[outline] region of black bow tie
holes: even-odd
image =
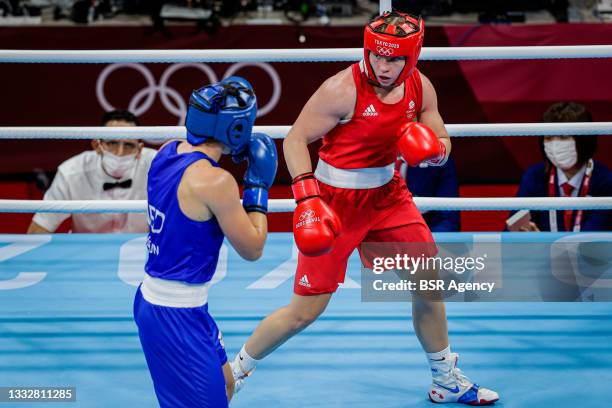
[[[120,182],[108,182],[103,184],[103,190],[106,191],[110,190],[114,188],[122,188],[126,189],[131,188],[132,182],[131,178]]]

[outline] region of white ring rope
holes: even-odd
[[[222,50],[193,50],[189,49],[177,50],[20,50],[4,49],[0,50],[0,63],[165,63],[220,62],[228,63],[235,62],[313,62],[336,61],[357,61],[363,57],[363,48],[313,48],[311,49],[244,49]],[[418,59],[435,61],[452,60],[548,59],[587,58],[612,58],[612,45],[582,45],[580,46],[519,46],[497,47],[424,47]]]
[[[185,126],[151,126],[129,127],[23,127],[0,127],[0,140],[5,139],[132,139],[165,140],[180,138],[185,138]],[[579,122],[577,123],[523,123],[467,124],[449,124],[445,125],[450,136],[457,137],[506,136],[585,135],[612,135],[612,122]],[[292,127],[289,126],[254,126],[253,132],[263,132],[277,139],[283,139]]]
[[[362,58],[362,48],[345,49],[184,50],[94,50],[86,51],[0,50],[0,63],[130,63],[213,62],[296,62],[319,61],[354,61]],[[451,47],[423,48],[420,60],[477,60],[522,59],[612,58],[612,46],[608,45],[578,46],[494,47]],[[500,210],[523,209],[541,210],[564,209],[612,209],[612,197],[553,197],[524,198],[508,197],[482,198],[453,198],[415,197],[415,202],[420,210]],[[185,128],[180,126],[151,127],[110,128],[98,127],[0,127],[0,139],[123,139],[127,138],[160,139],[185,138]],[[450,136],[526,136],[559,135],[599,135],[612,134],[612,122],[575,123],[477,124],[459,124],[446,126]],[[57,201],[23,200],[0,200],[0,212],[24,213],[39,212],[72,213],[146,212],[146,200]],[[256,126],[253,131],[267,133],[276,138],[284,138],[291,126]],[[294,210],[295,204],[292,199],[270,200],[270,212],[289,212]]]
[[[526,198],[510,197],[456,198],[426,197],[415,197],[414,200],[419,210],[516,210],[520,209],[543,210],[583,209],[588,210],[612,208],[612,197],[530,197]],[[50,213],[146,213],[146,200],[76,200],[72,201],[32,200],[0,200],[0,212],[19,213],[43,212]],[[295,208],[294,199],[272,199],[269,203],[269,211],[274,213],[283,212],[292,212]]]

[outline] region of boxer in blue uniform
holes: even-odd
[[[192,92],[186,119],[187,142],[175,140],[167,143],[162,147],[153,161],[148,176],[148,214],[150,230],[147,241],[148,257],[145,267],[145,277],[135,296],[134,315],[146,360],[152,377],[157,398],[161,407],[227,407],[233,391],[233,379],[219,330],[208,312],[207,293],[217,264],[220,248],[225,236],[243,258],[254,261],[261,256],[267,233],[267,212],[268,190],[272,184],[277,170],[277,152],[273,141],[268,135],[251,133],[256,114],[256,98],[250,84],[241,77],[232,77]],[[231,154],[235,161],[247,160],[242,205],[237,183],[230,173],[220,168],[218,162],[222,154]]]

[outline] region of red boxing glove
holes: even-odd
[[[292,189],[297,205],[293,215],[293,228],[295,240],[298,248],[305,256],[318,256],[329,252],[332,250],[335,238],[339,234],[341,227],[340,220],[334,210],[325,203],[321,198],[318,184],[312,173],[305,173],[296,177],[292,182]]]
[[[406,162],[411,166],[416,166],[424,162],[430,165],[439,166],[443,165],[446,161],[446,145],[440,141],[432,129],[425,125],[417,122],[409,122],[401,126],[399,133],[400,137],[398,143],[398,148],[400,153]]]

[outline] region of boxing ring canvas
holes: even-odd
[[[146,256],[146,237],[141,235],[90,235],[70,234],[47,236],[0,235],[0,386],[76,386],[76,403],[53,403],[54,407],[105,407],[112,406],[151,407],[157,404],[132,315],[132,302]],[[350,258],[347,278],[320,319],[263,361],[230,406],[235,407],[432,407],[426,396],[430,379],[428,365],[411,326],[409,303],[387,302],[361,302],[359,258],[355,254]],[[495,406],[512,407],[605,407],[612,376],[612,302],[559,303],[545,302],[451,302],[447,304],[451,345],[460,355],[463,370],[495,387],[505,399]],[[223,333],[228,356],[232,357],[264,316],[290,301],[297,253],[290,233],[270,233],[263,257],[255,263],[242,260],[228,244],[224,244],[209,299],[210,309]],[[517,240],[514,234],[456,234],[436,234],[439,241],[470,242],[480,239],[506,241]],[[523,234],[520,238],[548,242],[564,237],[560,233]],[[21,407],[28,405],[4,403],[0,405]]]

